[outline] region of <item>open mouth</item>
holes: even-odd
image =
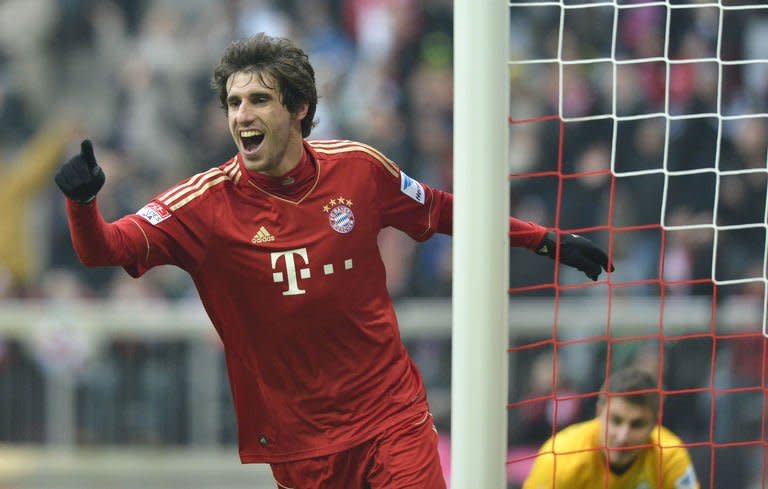
[[[247,152],[252,152],[258,149],[262,143],[264,139],[264,134],[258,131],[254,130],[248,130],[244,131],[241,131],[240,135],[243,147]]]

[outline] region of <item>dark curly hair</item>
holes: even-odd
[[[318,97],[314,71],[305,52],[296,46],[288,39],[268,36],[262,32],[254,36],[233,42],[227,47],[214,71],[212,82],[213,89],[217,90],[222,107],[226,110],[227,82],[231,75],[238,72],[253,72],[266,85],[265,75],[276,82],[278,86],[274,87],[280,95],[282,104],[294,115],[305,102],[308,106],[308,113],[301,122],[302,136],[307,137],[316,123],[314,119]]]

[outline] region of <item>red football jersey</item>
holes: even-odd
[[[403,175],[397,166],[372,148],[352,142],[305,142],[305,148],[316,165],[315,182],[307,192],[293,201],[271,194],[256,185],[237,156],[227,163],[200,174],[159,195],[136,214],[116,222],[136,242],[133,262],[121,263],[131,275],[138,276],[155,265],[174,264],[191,274],[206,309],[223,342],[237,417],[241,459],[245,462],[278,462],[338,452],[365,441],[377,433],[427,407],[423,382],[402,344],[392,302],[387,292],[384,266],[378,250],[377,237],[382,227],[393,226],[422,241],[436,231],[441,194]]]
[[[68,205],[74,245],[84,263],[91,265],[121,264],[135,277],[154,266],[173,263],[190,273],[207,312],[222,339],[237,417],[240,454],[243,462],[282,462],[339,452],[367,440],[396,423],[428,409],[423,381],[402,343],[376,239],[382,227],[392,226],[421,241],[430,237],[438,228],[451,230],[451,195],[428,187],[408,177],[393,162],[369,146],[347,141],[304,141],[305,150],[317,168],[313,183],[293,200],[278,196],[257,185],[237,155],[227,163],[194,176],[161,194],[136,213],[109,224],[102,222],[96,206]],[[533,246],[541,240],[545,228],[512,219],[511,230],[518,232],[517,244]]]

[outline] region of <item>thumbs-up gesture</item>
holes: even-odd
[[[81,152],[70,159],[60,167],[55,176],[55,182],[61,190],[69,199],[81,203],[87,203],[93,200],[105,182],[105,174],[97,163],[93,152],[93,148],[90,140],[84,140],[81,144]]]

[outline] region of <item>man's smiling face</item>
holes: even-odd
[[[260,76],[254,71],[239,71],[231,75],[227,84],[227,115],[230,132],[247,169],[264,173],[273,176],[280,176],[291,170],[298,162],[301,156],[302,146],[301,121],[307,114],[307,104],[294,114],[290,113],[281,101],[277,83],[266,75]]]

